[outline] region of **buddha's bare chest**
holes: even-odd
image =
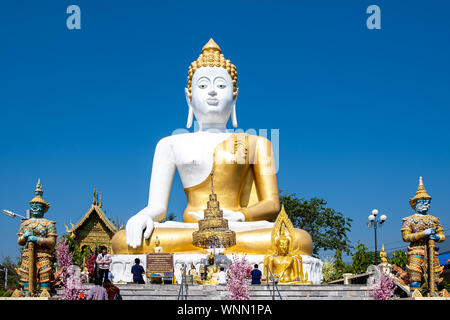
[[[188,136],[183,136],[172,141],[172,152],[175,164],[179,173],[184,186],[185,187],[197,184],[204,180],[209,174],[213,166],[214,158],[214,152],[217,146],[229,137],[229,133],[226,134],[200,135],[193,134]]]
[[[194,134],[182,137],[179,139],[172,139],[172,149],[176,165],[193,165],[200,166],[203,164],[212,162],[215,148],[228,137],[231,135],[227,133],[228,134],[196,135]]]

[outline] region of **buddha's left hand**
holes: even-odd
[[[199,220],[203,220],[204,218],[204,213],[202,212],[195,212],[189,211],[188,214],[192,216],[196,219]]]
[[[229,221],[238,221],[242,222],[245,221],[245,217],[243,213],[239,211],[235,211],[224,209],[223,210],[223,218],[228,220]],[[194,217],[198,220],[200,220],[204,219],[204,213],[202,212],[187,212]]]
[[[238,211],[234,211],[225,209],[223,209],[223,218],[228,220],[229,221],[233,221],[244,222],[245,220],[245,216],[242,212]]]

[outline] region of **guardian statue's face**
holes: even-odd
[[[225,69],[221,67],[203,67],[196,70],[193,76],[192,83],[192,98],[190,103],[197,121],[201,123],[222,124],[227,122],[230,116],[235,100],[233,97],[233,85],[231,77]]]
[[[417,200],[415,208],[416,213],[422,214],[426,214],[430,207],[431,203],[431,201],[429,200]]]
[[[38,203],[32,203],[30,206],[30,211],[31,217],[36,218],[42,218],[44,214],[44,208],[42,204]]]

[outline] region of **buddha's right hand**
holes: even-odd
[[[144,230],[145,230],[144,234],[144,238],[147,239],[150,237],[154,228],[154,222],[152,218],[148,215],[138,213],[129,219],[126,225],[126,239],[127,245],[133,248],[136,248],[140,246],[142,242],[142,235]]]

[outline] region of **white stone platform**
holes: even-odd
[[[373,300],[369,293],[370,289],[367,285],[279,285],[278,287],[282,300]],[[136,284],[117,284],[120,290],[123,300],[177,300],[180,289],[180,285],[166,284],[144,284],[140,285]],[[181,298],[189,300],[230,300],[230,294],[226,285],[189,285],[187,289],[187,296]],[[260,285],[253,285],[249,284],[248,288],[250,292],[250,300],[280,300],[277,290],[274,293],[272,285],[267,285],[265,282]],[[58,294],[54,299],[62,298],[62,289],[58,289]],[[93,287],[93,284],[86,284],[85,287],[88,290]]]
[[[134,262],[135,258],[139,258],[142,266],[146,269],[146,257],[145,253],[140,255],[113,255],[110,270],[114,277],[113,280],[116,283],[132,282],[131,267],[135,264]],[[176,279],[181,279],[181,272],[180,270],[183,264],[189,268],[193,264],[199,273],[201,265],[208,265],[206,254],[174,254],[174,271]],[[322,282],[322,269],[323,263],[318,259],[310,256],[302,255],[303,267],[303,272],[308,274],[308,280],[317,285]],[[265,268],[263,263],[265,255],[254,255],[248,254],[246,257],[246,261],[252,266],[257,263],[261,272]],[[229,254],[225,255],[221,254],[216,254],[215,259],[216,264],[226,267],[233,262],[233,255]],[[237,255],[238,259],[241,259],[242,255]]]

